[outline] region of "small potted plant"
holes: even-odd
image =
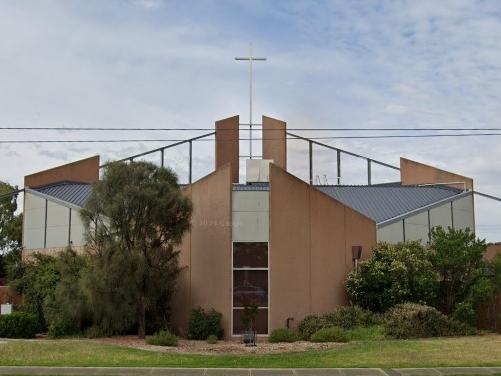
[[[256,335],[257,333],[255,329],[255,324],[258,313],[258,305],[253,302],[249,302],[244,304],[242,319],[242,322],[246,329],[244,333],[242,338],[243,342],[246,346],[256,346]]]

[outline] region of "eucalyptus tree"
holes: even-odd
[[[115,162],[105,167],[102,179],[93,185],[91,194],[81,213],[86,229],[86,242],[91,264],[84,284],[94,317],[94,322],[100,324],[106,332],[119,332],[136,325],[139,338],[144,338],[147,324],[146,317],[165,325],[168,319],[170,299],[175,288],[177,278],[180,272],[178,247],[181,242],[183,234],[189,229],[192,207],[190,199],[184,196],[175,173],[167,168],[161,168],[147,162]]]

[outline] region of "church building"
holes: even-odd
[[[223,315],[223,327],[227,338],[239,336],[244,329],[241,318],[245,302],[252,301],[259,305],[257,324],[258,335],[267,336],[273,329],[289,326],[293,327],[308,314],[327,312],[347,302],[344,284],[347,274],[355,268],[358,262],[371,256],[371,249],[380,241],[395,243],[408,240],[428,241],[431,228],[438,226],[475,230],[473,179],[403,158],[399,161],[400,181],[386,184],[370,184],[370,164],[378,162],[368,158],[369,180],[367,185],[314,185],[311,170],[311,139],[310,144],[310,180],[305,182],[287,170],[287,133],[286,122],[262,116],[262,158],[246,160],[245,181],[240,181],[239,117],[235,116],[215,122],[215,167],[212,173],[183,187],[184,193],[191,198],[194,207],[190,231],[186,233],[181,246],[180,262],[184,267],[173,303],[172,324],[181,333],[185,333],[191,309],[201,307],[208,309],[213,308]],[[55,253],[70,245],[77,249],[84,247],[84,230],[79,214],[100,174],[99,155],[86,159],[25,176],[23,242],[25,258],[34,252]]]

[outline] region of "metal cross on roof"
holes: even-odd
[[[250,133],[249,142],[249,156],[251,160],[252,158],[252,104],[253,84],[252,86],[253,76],[253,61],[266,61],[266,58],[262,57],[254,57],[252,51],[252,42],[249,48],[249,57],[235,57],[235,60],[240,61],[249,61],[249,129]]]

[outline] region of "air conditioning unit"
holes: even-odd
[[[246,162],[246,183],[269,182],[269,167],[270,163],[273,163],[273,160],[255,159],[247,159]]]

